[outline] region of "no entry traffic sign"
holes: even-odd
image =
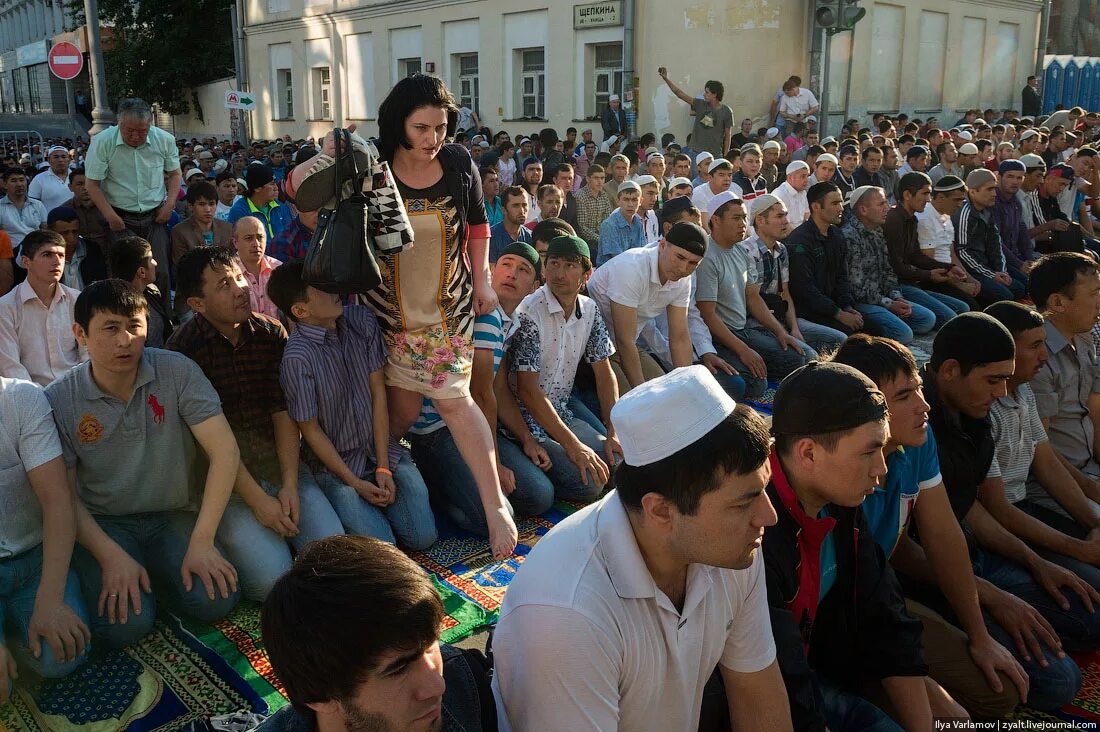
[[[69,80],[76,78],[82,70],[84,61],[82,53],[75,45],[69,42],[62,42],[53,45],[49,53],[48,62],[51,71],[58,79]]]

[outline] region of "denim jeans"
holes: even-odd
[[[443,427],[426,435],[409,435],[414,460],[418,465],[433,497],[462,530],[482,536],[488,536],[488,527],[484,507],[473,475],[459,451],[449,428]],[[541,514],[550,508],[554,499],[554,487],[548,476],[531,461],[517,444],[501,435],[497,439],[500,463],[514,472],[516,488],[508,497],[508,504],[517,513],[524,516]]]
[[[1056,602],[1032,577],[1026,569],[999,555],[980,547],[972,550],[972,562],[975,575],[1031,604],[1051,625],[1068,650],[1094,649],[1100,636],[1100,612],[1090,614],[1077,595],[1068,591],[1064,592],[1070,604],[1069,610],[1063,610]],[[1049,665],[1044,669],[1035,658],[1027,662],[1015,654],[1029,677],[1030,687],[1027,702],[1029,707],[1045,711],[1057,709],[1072,701],[1082,682],[1082,672],[1071,658],[1060,659],[1044,647],[1044,656]],[[986,615],[986,624],[992,637],[1008,649],[1015,651],[1016,645],[1009,633]]]
[[[111,539],[147,570],[156,594],[140,592],[142,610],[139,614],[130,609],[127,624],[109,623],[106,615],[93,617],[89,626],[93,635],[105,648],[119,648],[139,640],[151,631],[155,620],[157,598],[173,603],[186,614],[204,622],[216,622],[233,610],[240,598],[239,591],[230,593],[225,599],[216,588],[214,600],[209,600],[204,584],[193,574],[191,591],[184,590],[181,575],[181,569],[195,525],[196,514],[185,511],[167,511],[121,516],[95,516],[97,524]],[[79,577],[86,605],[89,609],[97,608],[102,586],[102,570],[97,560],[83,547],[78,545],[74,552],[73,564]]]
[[[832,732],[902,732],[902,728],[883,711],[869,701],[854,693],[843,690],[816,672],[814,675],[818,701],[828,729]]]
[[[871,334],[890,338],[904,344],[908,344],[913,340],[914,334],[923,334],[932,330],[936,323],[936,315],[930,310],[915,303],[910,303],[912,311],[908,318],[903,319],[881,305],[858,304],[853,307],[864,316],[864,330]]]
[[[846,338],[846,334],[836,329],[801,318],[797,318],[796,320],[804,342],[810,346],[815,352],[815,356],[823,354],[830,354],[838,350]]]
[[[44,678],[60,678],[70,673],[86,660],[90,647],[86,647],[85,653],[70,662],[58,660],[45,640],[41,641],[42,657],[35,659],[30,650],[29,627],[42,574],[42,544],[35,548],[11,558],[0,560],[0,631],[12,641],[8,645],[20,668],[27,669]],[[76,573],[70,568],[64,590],[64,601],[82,621],[88,624],[90,620]]]
[[[751,399],[762,397],[767,387],[768,378],[779,381],[791,372],[816,357],[816,353],[805,343],[802,355],[793,348],[783,349],[773,333],[758,325],[752,325],[750,320],[750,325],[744,329],[733,331],[734,335],[759,354],[764,361],[767,368],[767,378],[755,377],[736,354],[722,346],[715,345],[718,355],[734,367],[745,383],[744,397]]]
[[[935,316],[935,327],[939,328],[956,315],[969,311],[969,306],[963,301],[945,294],[926,290],[910,285],[901,285],[901,291],[906,300],[914,304],[919,305],[933,312]]]
[[[262,602],[276,581],[291,566],[291,556],[287,540],[257,521],[250,507],[235,493],[229,501],[218,529],[217,538],[225,550],[227,559],[237,568],[239,585],[244,598]],[[344,533],[341,521],[308,467],[300,464],[298,478],[299,512],[298,535],[288,541],[298,551],[312,541]],[[280,486],[261,479],[258,483],[268,496],[277,497]]]
[[[606,436],[607,432],[606,427],[597,415],[601,410],[598,394],[593,390],[585,390],[575,389],[568,402],[568,407],[574,415],[585,422],[601,435]]]
[[[1026,499],[1014,505],[1026,513],[1066,535],[1083,541],[1089,532],[1071,517],[1062,514],[1042,504]],[[1046,550],[1040,549],[1036,551],[1044,558],[1075,573],[1083,580],[1100,591],[1100,568],[1071,557]],[[1097,505],[1089,501],[1094,509]]]
[[[590,475],[586,486],[579,470],[569,458],[565,448],[553,439],[547,437],[541,444],[548,454],[552,464],[546,474],[553,484],[556,497],[561,499],[581,501],[595,500],[602,492],[605,484],[596,482]],[[575,415],[572,419],[563,421],[580,441],[594,451],[601,460],[608,461],[603,451],[606,438],[584,420]]]
[[[392,544],[396,543],[413,550],[423,550],[434,544],[438,536],[425,482],[410,455],[404,455],[399,462],[391,467],[397,489],[395,500],[392,504],[383,508],[376,507],[363,498],[353,489],[327,470],[316,474],[317,482],[335,510],[348,534],[360,536],[371,536]]]
[[[971,273],[981,286],[981,290],[978,296],[980,303],[984,306],[1003,300],[1016,300],[1022,298],[1026,292],[1026,288],[1024,284],[1014,278],[1011,284],[1007,286],[1000,283],[992,277],[978,273]]]

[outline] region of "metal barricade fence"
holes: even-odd
[[[44,155],[43,138],[39,132],[31,130],[0,130],[0,149],[5,155],[12,154],[16,157],[23,152],[30,152],[34,144],[39,146],[40,155]]]

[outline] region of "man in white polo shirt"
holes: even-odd
[[[723,682],[733,729],[792,730],[788,702],[776,659],[766,600],[766,588],[759,548],[764,528],[775,524],[777,514],[763,491],[769,479],[769,434],[760,416],[734,403],[703,366],[681,368],[642,385],[620,399],[611,413],[626,458],[616,474],[617,490],[560,523],[538,543],[512,581],[503,602],[494,641],[495,671],[493,686],[501,731],[695,730],[699,727],[704,687],[717,668]]]
[[[637,340],[644,327],[662,314],[667,314],[667,333],[674,367],[691,365],[693,358],[692,344],[688,324],[688,310],[691,300],[691,276],[706,254],[707,234],[696,224],[684,221],[673,225],[657,245],[628,250],[595,270],[588,283],[588,294],[597,302],[616,348],[611,364],[619,385],[620,394],[664,373],[654,358],[637,347]]]
[[[785,172],[786,180],[771,193],[777,198],[784,203],[787,211],[786,217],[791,230],[802,224],[810,215],[806,191],[809,187],[810,167],[805,161],[793,161],[786,166]]]

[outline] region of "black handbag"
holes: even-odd
[[[325,292],[344,295],[370,292],[381,283],[381,276],[368,236],[368,200],[361,190],[361,174],[352,151],[350,136],[346,129],[337,128],[334,132],[336,174],[335,175],[335,209],[320,209],[318,222],[305,257],[303,278],[306,283]],[[350,195],[344,196],[343,192],[349,179],[352,183]]]

